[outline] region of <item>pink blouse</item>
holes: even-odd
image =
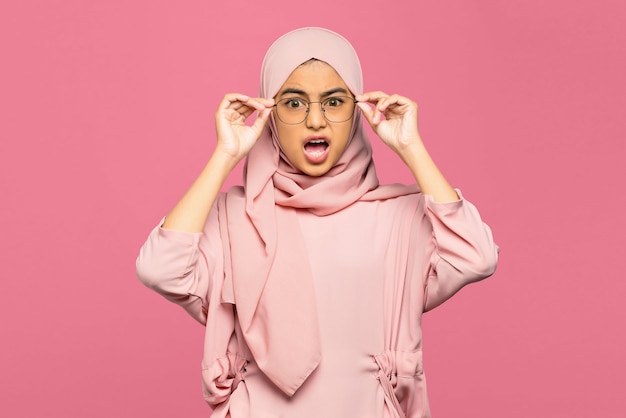
[[[443,303],[465,285],[493,274],[497,263],[498,250],[488,226],[483,223],[476,208],[466,200],[438,204],[429,196],[418,193],[381,201],[355,203],[342,211],[326,216],[317,216],[305,210],[298,211],[298,220],[305,239],[314,280],[322,353],[320,364],[291,398],[275,387],[259,369],[249,352],[236,320],[236,311],[228,296],[230,290],[224,288],[224,258],[216,204],[202,233],[189,233],[164,229],[158,226],[151,232],[137,259],[137,275],[143,283],[184,308],[197,320],[206,325],[206,332],[202,373],[205,398],[214,410],[212,417],[295,417],[300,418],[367,417],[430,417],[422,359],[421,317],[423,313]],[[392,227],[382,227],[379,219],[393,219]],[[355,220],[372,219],[366,224]],[[267,341],[268,345],[281,341]]]

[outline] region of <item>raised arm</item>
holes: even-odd
[[[430,259],[430,269],[425,284],[424,311],[431,310],[447,300],[467,284],[481,280],[493,274],[497,265],[499,248],[494,242],[491,230],[482,220],[478,209],[458,193],[462,200],[446,203],[436,202],[429,196],[425,196],[425,212],[433,228],[432,235],[434,247]]]
[[[430,310],[444,302],[467,284],[490,276],[496,269],[499,249],[494,242],[490,228],[483,223],[477,209],[451,187],[428,153],[418,131],[417,103],[398,95],[388,95],[382,92],[370,92],[356,97],[359,107],[375,132],[408,166],[425,197],[425,210],[433,229],[434,250],[430,261],[431,267],[425,286],[424,310]]]
[[[436,202],[449,202],[459,200],[459,196],[447,181],[430,156],[420,136],[418,129],[417,104],[409,99],[396,94],[390,95],[380,91],[363,94],[356,97],[360,109],[374,131],[386,145],[390,147],[404,162],[408,166],[423,194],[431,195]],[[374,108],[369,107],[368,103],[373,104]]]
[[[219,274],[222,264],[221,241],[215,204],[216,199],[225,179],[239,161],[247,154],[259,137],[271,110],[271,101],[250,98],[239,94],[229,94],[224,97],[216,113],[217,147],[204,169],[186,193],[159,225],[155,227],[142,247],[136,262],[136,274],[144,284],[185,309],[200,322],[204,322],[211,299],[217,297],[211,290],[212,285],[211,278]],[[260,114],[251,126],[245,125],[245,120],[257,110]]]
[[[215,115],[217,134],[217,146],[209,161],[193,184],[166,217],[162,227],[168,229],[190,232],[201,232],[223,184],[229,174],[241,159],[245,157],[260,136],[272,110],[273,100],[253,98],[240,94],[226,94]],[[251,126],[245,124],[246,119],[255,112],[259,112],[257,118]]]

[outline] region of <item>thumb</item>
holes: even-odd
[[[372,109],[367,103],[359,102],[355,105],[357,105],[361,111],[363,115],[371,126],[374,127],[373,119],[374,113]]]
[[[272,108],[266,108],[259,112],[257,117],[253,124],[252,123],[252,128],[257,132],[257,136],[258,134],[259,136],[267,122],[272,111]]]

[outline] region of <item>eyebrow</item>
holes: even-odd
[[[295,88],[286,88],[279,93],[281,97],[287,94],[295,94],[308,97],[309,95],[303,90]],[[336,93],[343,93],[347,95],[348,91],[341,87],[337,87],[332,89],[325,91],[320,94],[320,97],[326,97],[332,95]]]

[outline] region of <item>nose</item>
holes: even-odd
[[[324,115],[321,103],[317,102],[313,102],[309,104],[309,108],[307,117],[306,121],[307,127],[314,129],[318,129],[324,127],[326,124],[326,119]]]

